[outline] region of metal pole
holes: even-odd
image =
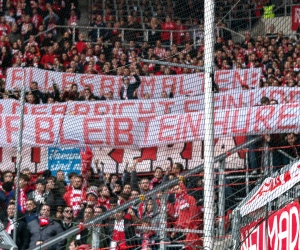
[[[72,32],[73,30],[72,39],[74,45],[76,41],[75,40],[75,31],[76,33],[75,25],[73,25]]]
[[[14,223],[13,240],[16,242],[17,233],[18,209],[19,189],[19,184],[20,170],[22,158],[22,143],[23,133],[24,113],[25,93],[25,68],[24,70],[24,74],[23,85],[21,89],[21,104],[19,126],[18,137],[17,156],[17,160],[16,167],[17,171],[16,180],[15,201],[14,221]]]
[[[221,236],[221,237],[225,235],[225,193],[225,163],[226,165],[225,159],[220,162],[219,175],[219,183],[218,181],[219,189],[219,197],[218,206],[219,206],[218,211],[219,220],[218,222],[219,236]]]
[[[160,219],[160,223],[159,227],[160,231],[160,250],[165,250],[166,228],[167,218],[166,213],[167,215],[167,200],[168,194],[165,192],[163,192],[163,194],[161,198],[161,204]]]
[[[191,65],[184,64],[172,63],[164,61],[156,60],[140,59],[140,61],[147,63],[151,63],[163,65],[177,67],[192,69],[199,70],[204,70],[204,67],[195,66]]]
[[[92,231],[92,249],[98,249],[100,244],[98,243],[100,243],[99,239],[100,233],[100,229],[98,226],[97,228],[93,228]]]
[[[248,154],[248,149],[247,149],[245,158],[246,174],[246,196],[248,196],[249,192],[249,169]]]
[[[140,201],[140,198],[135,198],[121,205],[102,214],[90,220],[83,225],[88,228],[95,224],[96,224],[110,217],[116,213],[120,211],[124,210]],[[30,248],[28,249],[33,250],[39,250],[48,248],[53,245],[63,240],[80,232],[80,227],[74,227],[68,230],[67,230],[45,242],[41,245]],[[216,163],[224,159],[230,155],[235,153],[244,148],[260,140],[260,136],[255,138],[227,151],[227,152],[217,156],[214,160]],[[179,180],[178,178],[174,178],[174,179],[167,182],[156,187],[150,191],[146,193],[144,198],[142,199],[146,199],[147,197],[151,197],[159,191],[167,190],[168,188],[177,184]],[[203,171],[204,163],[198,166],[183,173],[182,176],[186,177],[191,175],[198,174]]]
[[[204,4],[204,24],[205,22],[204,41],[205,46],[204,55],[204,60],[206,65],[204,73],[204,113],[204,242],[203,244],[204,250],[212,250],[214,245],[214,94],[213,90],[214,58],[214,0],[207,0]]]
[[[170,36],[170,47],[172,47],[173,43],[173,31],[171,31]]]

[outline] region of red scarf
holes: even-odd
[[[151,181],[150,184],[149,188],[151,191],[154,187],[155,186],[158,184],[161,184],[162,180],[163,179],[158,179],[154,177]]]
[[[25,213],[26,209],[26,203],[27,197],[25,192],[24,189],[20,189],[19,203],[21,208],[22,213]]]
[[[49,224],[49,219],[44,217],[40,217],[39,219],[40,221],[40,227],[48,226]]]
[[[150,245],[150,243],[149,245],[150,241],[149,239],[152,234],[150,233],[144,233],[142,236],[142,250],[147,250]]]

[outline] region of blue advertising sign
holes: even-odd
[[[74,172],[80,174],[81,169],[81,165],[80,148],[48,148],[48,169],[51,170],[52,176],[56,176],[57,171],[61,170],[64,171],[66,181],[69,182],[68,178],[67,177],[70,172]]]

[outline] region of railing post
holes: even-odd
[[[263,154],[263,160],[262,164],[263,164],[262,168],[264,172],[263,176],[268,176],[266,175],[270,174],[270,161],[269,146],[267,142],[265,141],[263,145],[263,151],[262,156]]]
[[[242,241],[239,239],[240,235],[240,226],[239,228],[240,216],[239,209],[235,209],[233,212],[232,230],[232,234],[233,248],[231,249],[235,250],[240,248],[240,244],[238,244]]]
[[[100,234],[100,227],[96,227],[90,230],[92,230],[92,249],[98,249],[100,245],[100,238],[99,240]]]
[[[145,41],[149,42],[149,30],[147,29],[145,33]]]
[[[75,25],[73,25],[72,30],[72,40],[74,45],[76,41],[75,40],[75,34],[76,30]]]
[[[193,41],[194,49],[196,49],[196,31],[197,30],[193,29]]]
[[[249,193],[249,169],[248,154],[248,150],[249,150],[247,147],[245,159],[246,175],[245,177],[246,181],[246,197]]]
[[[173,44],[173,31],[171,31],[170,36],[170,48]]]
[[[97,29],[97,41],[100,36],[100,29]]]
[[[218,217],[219,215],[218,226],[219,236],[221,236],[221,237],[225,235],[225,168],[226,160],[224,159],[220,162],[219,173],[219,179],[218,183],[219,187],[218,200],[219,198],[218,207],[218,213],[219,211]]]
[[[125,39],[124,40],[124,35],[125,33],[123,28],[121,31],[122,36],[120,37],[122,37],[121,40],[123,43]]]
[[[160,220],[160,226],[159,224],[160,230],[159,234],[160,236],[160,250],[165,250],[166,234],[166,230],[165,232],[167,220],[167,199],[168,195],[164,190],[161,199],[161,203]]]

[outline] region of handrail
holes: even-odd
[[[85,228],[89,228],[93,227],[93,225],[98,223],[110,217],[114,214],[118,212],[123,211],[133,205],[142,200],[146,200],[149,196],[150,197],[154,196],[157,192],[165,190],[175,185],[179,182],[181,178],[175,178],[154,188],[148,192],[123,204],[96,217],[91,219],[84,224],[82,224],[78,227],[73,227],[59,234],[47,241],[40,245],[29,248],[29,250],[37,250],[46,249],[51,246],[56,244],[61,241],[73,235],[78,234],[81,230]],[[216,163],[221,161],[233,154],[244,148],[247,148],[248,146],[261,140],[261,137],[256,137],[236,147],[231,149],[225,153],[223,153],[218,156],[214,158],[214,162]],[[204,163],[198,166],[183,173],[183,178],[199,173],[203,171]]]

